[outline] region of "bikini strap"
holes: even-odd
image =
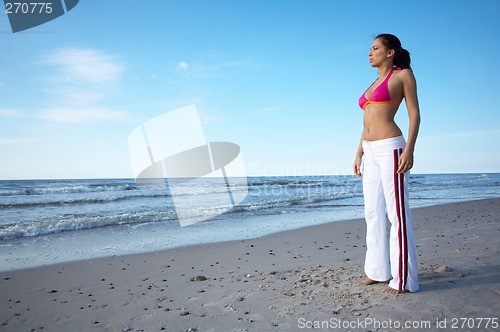
[[[383,82],[384,83],[388,82],[388,81],[392,75],[394,71],[396,68],[393,67],[390,71],[389,73]]]

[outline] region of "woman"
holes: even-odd
[[[359,105],[364,111],[364,127],[353,167],[355,175],[363,179],[363,190],[365,205],[365,216],[367,227],[365,269],[366,276],[361,282],[366,285],[382,282],[389,282],[386,292],[397,294],[410,291],[415,293],[419,288],[417,272],[418,270],[415,239],[408,199],[408,183],[409,171],[413,165],[413,154],[420,123],[420,114],[416,90],[416,81],[410,66],[410,53],[401,47],[401,42],[396,36],[389,34],[381,34],[376,37],[368,54],[370,65],[378,69],[379,76],[359,99]],[[408,142],[403,138],[402,132],[395,122],[394,117],[403,98],[405,99],[409,117]],[[388,246],[387,236],[385,207],[391,226]]]

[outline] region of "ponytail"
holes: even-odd
[[[396,67],[403,69],[411,69],[410,65],[411,61],[410,54],[407,50],[401,47],[401,43],[399,39],[395,35],[389,34],[380,34],[374,39],[380,39],[386,48],[395,50],[395,53],[393,63]]]
[[[403,48],[402,47],[398,53],[397,51],[394,57],[394,65],[402,69],[411,69],[410,65],[411,61],[410,54],[406,49]]]

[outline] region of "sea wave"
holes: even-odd
[[[7,187],[0,190],[0,196],[24,196],[47,195],[61,194],[84,193],[99,192],[120,191],[139,190],[138,186],[132,183],[128,183],[124,184],[98,184],[76,185],[57,186],[37,187],[33,186],[17,188],[11,188]]]
[[[101,204],[115,202],[137,198],[150,198],[167,197],[170,195],[166,192],[158,192],[156,193],[140,193],[131,195],[109,196],[102,196],[94,197],[82,196],[62,199],[52,196],[47,197],[43,196],[39,199],[31,200],[16,200],[0,202],[0,209],[5,208],[23,208],[38,207],[61,206],[73,205],[92,204]]]
[[[0,240],[4,240],[16,238],[37,236],[65,232],[104,227],[116,225],[135,224],[154,222],[171,222],[175,221],[175,213],[172,211],[149,211],[136,213],[126,213],[114,215],[96,216],[74,216],[58,219],[52,219],[40,220],[35,223],[13,223],[0,225]]]

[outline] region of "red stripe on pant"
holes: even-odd
[[[403,260],[404,266],[402,278],[402,286],[401,290],[404,290],[406,286],[408,271],[408,250],[407,246],[408,242],[407,240],[406,217],[405,205],[404,188],[404,174],[400,174],[400,200],[402,220],[402,226],[403,242],[404,246],[403,255]],[[399,150],[399,155],[403,154],[403,150],[401,147]]]
[[[403,291],[406,285],[408,268],[407,267],[408,258],[407,249],[406,219],[406,217],[404,202],[404,173],[399,174],[397,173],[398,167],[398,160],[403,151],[401,147],[400,149],[394,149],[394,191],[396,207],[396,211],[398,222],[398,244],[399,250],[398,273],[399,279],[398,290]]]

